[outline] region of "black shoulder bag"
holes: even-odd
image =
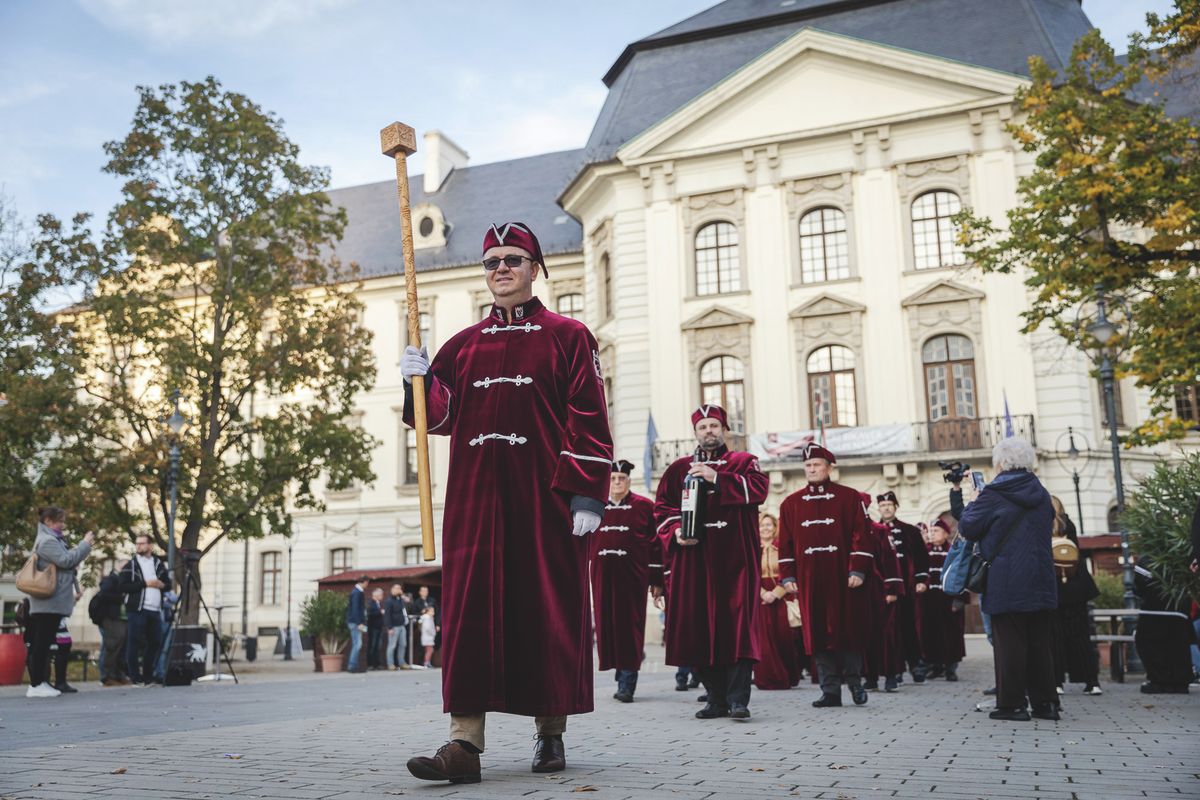
[[[992,562],[984,558],[981,551],[982,541],[975,544],[966,567],[966,574],[963,588],[973,593],[982,594],[986,591],[988,574]],[[999,556],[1009,535],[1020,520],[1021,516],[1019,511],[1017,516],[1005,532],[998,545],[992,560]]]

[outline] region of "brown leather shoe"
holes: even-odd
[[[422,780],[445,781],[452,783],[477,783],[481,782],[479,755],[471,752],[456,741],[451,741],[440,747],[433,757],[415,757],[408,760],[407,767],[413,776]]]
[[[549,773],[563,771],[566,767],[564,746],[561,735],[537,736],[531,770],[535,773]]]

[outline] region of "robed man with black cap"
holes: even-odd
[[[655,534],[654,501],[630,491],[630,475],[634,468],[632,463],[624,459],[613,462],[609,496],[599,528],[589,538],[592,595],[600,671],[616,669],[617,690],[613,699],[632,703],[643,654],[651,563],[661,562],[660,545]]]

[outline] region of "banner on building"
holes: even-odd
[[[886,425],[839,428],[826,428],[824,432],[826,447],[838,457],[847,456],[866,456],[913,452],[916,448],[913,426],[909,424]],[[753,434],[748,437],[748,450],[762,461],[769,462],[773,461],[802,460],[802,449],[806,443],[820,441],[820,432],[815,430],[806,431]]]

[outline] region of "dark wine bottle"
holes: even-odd
[[[680,537],[685,540],[699,539],[704,527],[704,518],[706,503],[706,482],[699,476],[690,474],[685,477],[682,490],[681,507],[681,520]],[[705,454],[703,450],[698,448],[693,457],[693,463],[705,461]]]

